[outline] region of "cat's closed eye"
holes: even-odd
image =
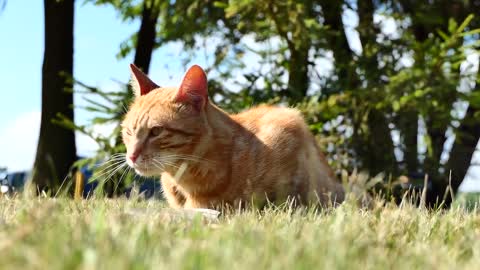
[[[150,129],[150,137],[155,137],[161,134],[163,130],[164,129],[160,126],[156,126]]]

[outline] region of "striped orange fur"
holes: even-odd
[[[146,176],[160,176],[166,199],[172,207],[195,208],[215,208],[225,204],[236,207],[240,203],[245,205],[251,202],[282,201],[289,197],[302,204],[317,202],[323,204],[338,203],[344,200],[344,188],[338,183],[298,110],[269,106],[259,106],[239,114],[231,115],[223,111],[208,100],[206,75],[200,67],[194,66],[188,71],[179,87],[159,87],[133,65],[132,68],[132,86],[137,95],[122,124],[123,139],[127,149],[127,162],[138,174]]]

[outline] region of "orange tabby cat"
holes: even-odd
[[[127,149],[127,162],[138,174],[146,176],[160,176],[166,198],[172,207],[196,208],[220,207],[224,204],[237,207],[239,203],[259,202],[284,200],[288,197],[299,203],[306,204],[317,201],[323,204],[338,203],[344,200],[344,188],[336,181],[332,171],[316,144],[314,137],[309,131],[299,111],[289,108],[262,106],[234,115],[229,115],[209,101],[207,91],[207,79],[203,70],[198,66],[191,67],[184,77],[180,87],[159,87],[135,66],[131,64],[132,84],[136,97],[122,124],[123,139]]]

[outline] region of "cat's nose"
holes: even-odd
[[[142,149],[136,149],[133,153],[129,155],[129,159],[133,162],[131,163],[135,163],[139,156],[140,156],[141,150]]]
[[[133,163],[135,163],[139,155],[137,153],[133,153],[135,154],[130,155],[129,158]]]

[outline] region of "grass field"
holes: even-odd
[[[163,202],[125,199],[109,200],[97,199],[77,201],[67,199],[52,199],[0,198],[0,269],[239,269],[477,269],[480,264],[480,213],[474,209],[468,212],[460,207],[445,211],[431,212],[413,207],[407,204],[400,207],[388,205],[368,210],[362,210],[350,203],[319,213],[313,210],[269,209],[259,212],[253,210],[221,215],[218,220],[208,220],[200,216],[188,218],[181,213],[169,210]]]

